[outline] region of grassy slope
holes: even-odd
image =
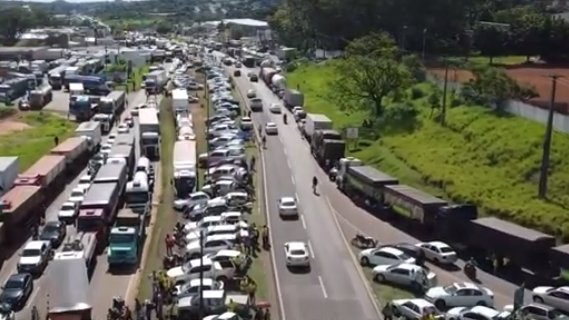
[[[535,198],[537,191],[537,174],[541,153],[541,143],[544,131],[543,125],[516,117],[499,117],[484,108],[462,106],[448,111],[448,127],[444,128],[427,119],[428,110],[422,107],[421,128],[411,133],[390,134],[355,153],[362,160],[398,177],[402,182],[457,201],[473,201],[486,213],[496,215],[521,224],[566,237],[569,233],[569,218],[565,213],[569,206],[569,195],[565,192],[569,186],[569,136],[558,133],[554,135],[552,149],[552,168],[549,183],[549,201],[542,201]],[[342,113],[335,103],[327,98],[327,81],[333,74],[332,68],[323,64],[315,66],[304,66],[288,75],[288,81],[291,87],[299,86],[306,96],[305,106],[309,112],[325,113],[333,120],[338,128],[359,124],[366,115]],[[414,102],[418,105],[425,105],[422,100]]]
[[[58,136],[60,143],[68,137],[72,135],[76,125],[73,123],[60,117],[44,112],[29,112],[17,115],[11,120],[22,122],[28,124],[30,128],[20,131],[0,136],[0,155],[5,156],[19,156],[19,168],[22,172],[29,167],[54,147],[54,137]]]

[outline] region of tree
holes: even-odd
[[[493,58],[504,53],[505,53],[506,44],[509,39],[509,35],[506,27],[502,26],[485,24],[478,24],[474,31],[474,43],[476,47],[480,50],[483,55],[488,56],[490,60],[491,65],[493,61]]]
[[[174,30],[173,25],[165,21],[162,21],[157,25],[156,30],[157,32],[161,34],[166,34],[170,33]]]
[[[377,118],[381,117],[384,112],[383,100],[390,94],[405,89],[409,83],[410,77],[406,69],[396,61],[394,57],[395,49],[393,40],[385,34],[372,34],[355,40],[347,46],[345,59],[338,61],[336,68],[337,78],[333,80],[332,87],[335,95],[344,105],[353,108],[367,109],[371,106],[373,115]]]
[[[22,7],[9,7],[0,11],[0,38],[2,36],[3,44],[7,45],[11,45],[15,44],[19,36],[28,29],[35,25],[34,16],[30,9]]]

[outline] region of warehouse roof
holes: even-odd
[[[250,19],[246,18],[248,19],[226,19],[222,21],[226,24],[232,24],[248,26],[253,27],[268,27],[268,22],[258,20]]]

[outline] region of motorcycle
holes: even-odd
[[[360,249],[364,249],[373,248],[377,246],[378,242],[374,238],[360,234],[358,233],[353,239],[352,237],[351,244],[354,246]]]
[[[476,266],[471,262],[467,262],[464,267],[463,270],[466,276],[469,278],[474,280],[477,279],[477,273]]]

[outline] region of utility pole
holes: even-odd
[[[428,29],[426,28],[423,29],[422,53],[422,57],[423,63],[425,63],[426,47],[426,40]]]
[[[445,66],[444,80],[443,91],[442,104],[441,119],[440,121],[443,126],[445,125],[446,115],[446,104],[447,96],[448,76],[448,71],[449,67],[448,62],[445,57],[445,62],[444,60]]]
[[[200,272],[199,276],[200,276],[199,298],[199,306],[198,315],[199,315],[198,319],[203,319],[204,315],[204,310],[203,291],[203,287],[202,289],[204,279],[203,262],[204,257],[203,259],[204,251],[203,253],[204,239],[204,230],[200,228]]]
[[[547,191],[548,175],[550,159],[550,152],[552,136],[553,129],[554,109],[556,92],[557,80],[562,76],[556,75],[552,75],[550,76],[552,83],[550,101],[548,119],[546,127],[545,135],[543,143],[543,152],[541,164],[540,176],[538,193],[538,197],[542,199],[546,198]]]

